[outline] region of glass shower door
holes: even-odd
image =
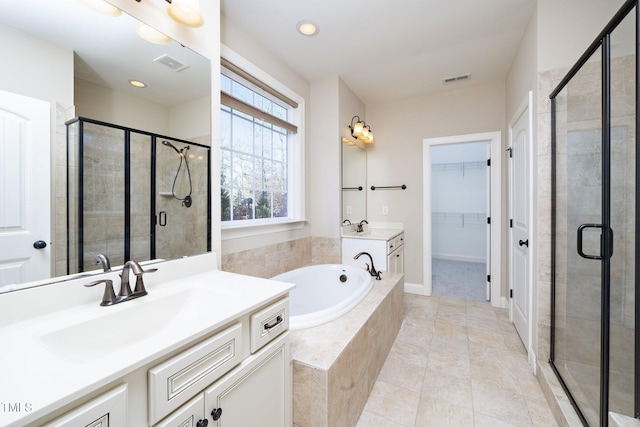
[[[601,313],[601,300],[602,266],[600,242],[602,227],[602,173],[601,52],[599,48],[555,98],[555,210],[554,214],[555,226],[555,318],[553,358],[554,365],[589,424],[598,425],[600,417]]]

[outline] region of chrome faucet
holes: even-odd
[[[360,256],[364,255],[368,256],[370,260],[371,264],[371,266],[370,267],[368,263],[365,263],[367,267],[366,269],[370,274],[372,276],[376,278],[376,280],[381,280],[381,272],[375,269],[372,257],[369,253],[365,252],[359,252],[354,258],[356,261]]]
[[[95,264],[101,264],[103,269],[103,272],[107,272],[111,271],[111,267],[109,259],[106,255],[102,254],[98,254],[96,258],[96,260]]]
[[[89,287],[105,283],[105,289],[100,306],[108,306],[117,304],[126,301],[147,295],[147,292],[144,286],[142,274],[156,272],[157,268],[145,270],[136,262],[132,260],[126,262],[120,274],[121,282],[120,291],[116,297],[113,287],[113,281],[109,279],[102,279],[94,281],[84,285],[85,287]],[[131,270],[136,277],[135,289],[132,292],[129,279]]]
[[[364,223],[368,224],[368,221],[367,221],[363,219],[364,220],[360,221],[357,225],[356,233],[357,231],[359,233],[364,231],[363,226]]]

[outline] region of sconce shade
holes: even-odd
[[[195,28],[203,25],[204,21],[203,17],[200,11],[200,7],[199,0],[173,0],[167,9],[167,13],[177,22],[187,26]]]
[[[164,34],[146,24],[140,23],[136,28],[136,32],[140,37],[149,42],[156,44],[165,44],[169,43],[172,39]]]
[[[374,142],[374,138],[372,130],[371,132],[370,130],[368,134],[366,137],[360,138],[359,139],[363,140],[365,143],[370,144]]]
[[[103,0],[80,0],[83,4],[94,11],[104,15],[109,16],[116,17],[121,15],[122,11],[119,9]]]
[[[352,130],[352,136],[357,137],[358,137],[363,135],[364,123],[359,121],[355,123]]]

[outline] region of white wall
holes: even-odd
[[[3,58],[0,70],[0,89],[50,102],[54,105],[58,102],[68,105],[72,105],[74,92],[73,84],[73,51],[50,43],[46,41],[4,25],[0,23],[0,42]]]
[[[537,55],[538,71],[543,71],[572,66],[580,57],[622,5],[625,0],[537,0],[537,28],[538,46]]]
[[[366,119],[375,133],[376,141],[368,151],[368,185],[384,186],[407,184],[407,190],[368,191],[368,219],[375,222],[402,222],[405,228],[405,282],[423,285],[423,222],[422,145],[425,138],[498,131],[505,132],[505,89],[503,81],[490,84],[475,86],[398,101],[366,106]],[[382,206],[388,206],[388,215],[382,215]]]

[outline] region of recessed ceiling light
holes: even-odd
[[[140,88],[144,88],[148,86],[144,83],[144,82],[136,80],[129,80],[129,83],[133,86]]]
[[[319,30],[318,26],[315,24],[309,21],[300,21],[297,25],[297,30],[303,35],[308,36],[312,36],[318,34]]]

